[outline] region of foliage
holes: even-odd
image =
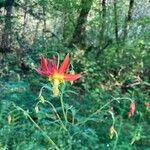
[[[150,135],[149,131],[150,117],[150,108],[144,104],[150,101],[150,68],[149,17],[149,3],[147,0],[134,2],[133,8],[130,8],[130,0],[125,2],[121,1],[116,1],[116,11],[117,15],[115,16],[115,8],[114,1],[109,1],[101,0],[107,4],[103,5],[97,0],[89,3],[88,1],[60,0],[37,0],[33,1],[17,0],[11,6],[7,4],[8,0],[2,0],[0,3],[0,33],[2,36],[0,38],[0,93],[0,150],[35,150],[57,149],[66,150],[74,150],[78,149],[85,150],[97,150],[101,149],[120,150],[142,150],[140,149],[148,150],[150,146]],[[35,69],[40,67],[40,56],[43,55],[47,58],[51,58],[54,54],[58,57],[60,62],[65,56],[68,52],[71,57],[70,64],[68,73],[81,73],[82,77],[77,81],[72,84],[66,82],[60,85],[60,93],[59,97],[53,96],[52,85],[46,77],[45,78],[38,75]],[[80,43],[73,43],[73,36],[77,27],[81,27],[81,34],[84,38],[85,45],[81,47]],[[90,11],[87,11],[83,4],[92,5]],[[6,21],[10,23],[9,29],[7,29]]]

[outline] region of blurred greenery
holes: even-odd
[[[150,132],[149,128],[150,120],[150,108],[145,106],[145,102],[150,102],[150,17],[150,2],[147,0],[139,1],[129,0],[125,1],[85,0],[54,0],[33,0],[9,0],[1,0],[0,5],[0,94],[0,150],[51,150],[55,149],[66,150],[100,150],[149,150],[150,146]],[[34,68],[40,68],[40,56],[43,55],[47,58],[51,59],[53,55],[60,58],[61,63],[68,52],[71,58],[68,72],[75,71],[75,73],[81,73],[81,78],[72,84],[66,82],[60,86],[60,91],[64,88],[64,92],[62,96],[54,97],[52,91],[52,86],[48,79],[39,75]],[[133,116],[129,117],[130,105],[131,101],[135,103],[135,111]],[[61,102],[61,98],[63,99],[65,112],[68,117],[66,122]]]

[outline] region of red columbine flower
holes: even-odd
[[[52,63],[50,59],[46,60],[47,59],[43,56],[41,56],[41,69],[36,69],[36,70],[40,75],[49,77],[49,79],[53,86],[53,92],[55,96],[58,96],[59,92],[59,88],[58,88],[60,84],[66,80],[67,81],[74,81],[81,77],[81,75],[79,74],[67,74],[66,72],[69,66],[70,61],[69,54],[67,54],[65,58],[61,64],[59,68],[59,66],[57,66],[57,61],[55,56],[53,56],[53,58]]]
[[[150,102],[146,102],[145,105],[147,108],[150,108]]]
[[[128,111],[128,116],[129,118],[134,115],[135,111],[135,104],[133,100],[130,105],[129,112]]]

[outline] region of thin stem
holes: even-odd
[[[115,120],[114,113],[112,112],[107,111],[110,113],[110,114],[112,118],[113,122],[112,123],[114,127],[115,124]]]
[[[119,137],[121,130],[123,122],[123,119],[122,116],[120,122],[118,132],[116,132],[117,134],[116,133],[116,138],[113,148],[113,150],[116,150],[117,145]]]
[[[70,139],[71,140],[72,140],[71,136],[68,130],[63,123],[59,115],[58,114],[56,109],[52,103],[48,101],[44,101],[47,102],[50,106],[51,104],[51,106],[56,114],[61,123],[62,127],[66,130]],[[64,117],[66,122],[67,122],[67,118],[64,108],[63,95],[63,91],[61,94],[60,100],[61,98],[61,105]],[[71,150],[72,146],[72,143],[71,145],[72,141],[71,143],[70,141],[69,150]]]
[[[60,100],[63,113],[64,118],[67,123],[67,117],[65,111],[63,98],[63,90],[62,93],[60,95]]]
[[[64,124],[63,123],[58,113],[57,112],[56,108],[54,106],[51,102],[45,100],[45,102],[49,104],[53,109],[53,110],[58,118],[61,124],[65,131],[68,131]]]
[[[97,114],[103,109],[108,106],[108,105],[114,101],[118,101],[122,99],[130,100],[131,102],[131,99],[127,97],[122,97],[124,98],[114,98],[109,102],[108,102],[97,110],[84,120],[84,121],[77,123],[77,125],[83,124],[87,122],[89,120],[90,120],[91,117]]]
[[[116,139],[114,143],[113,150],[116,150],[117,145],[121,131],[121,130],[123,123],[123,117],[122,116],[124,112],[124,109],[121,113],[121,115],[119,127],[117,134]],[[125,99],[131,101],[131,99],[127,97],[123,97],[125,98],[117,98],[120,99]],[[123,109],[125,105],[125,104],[124,102],[123,105]]]
[[[144,85],[150,86],[150,83],[146,82],[142,82],[143,86]]]
[[[31,122],[33,123],[36,128],[37,128],[42,132],[43,136],[47,138],[50,143],[54,146],[56,150],[61,150],[59,148],[55,143],[45,132],[46,131],[43,131],[40,127],[32,118],[29,114],[20,107],[15,105],[14,103],[13,105],[16,109],[21,110],[24,114],[24,115],[28,117]]]
[[[78,125],[80,124],[84,124],[85,123],[93,116],[100,112],[103,108],[107,107],[110,103],[114,101],[114,99],[104,105],[96,111],[93,113],[82,122],[79,122]]]
[[[39,97],[43,94],[42,93],[44,88],[51,90],[47,85],[44,85],[40,90],[38,98]]]

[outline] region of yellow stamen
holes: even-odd
[[[54,73],[53,75],[49,77],[49,79],[53,86],[53,88],[52,88],[54,96],[58,96],[59,94],[59,88],[60,82],[61,84],[64,80],[64,76],[62,74]]]
[[[58,88],[60,83],[59,82],[58,78],[57,80],[56,78],[53,82],[53,92],[54,96],[58,96],[59,94],[59,88]]]

